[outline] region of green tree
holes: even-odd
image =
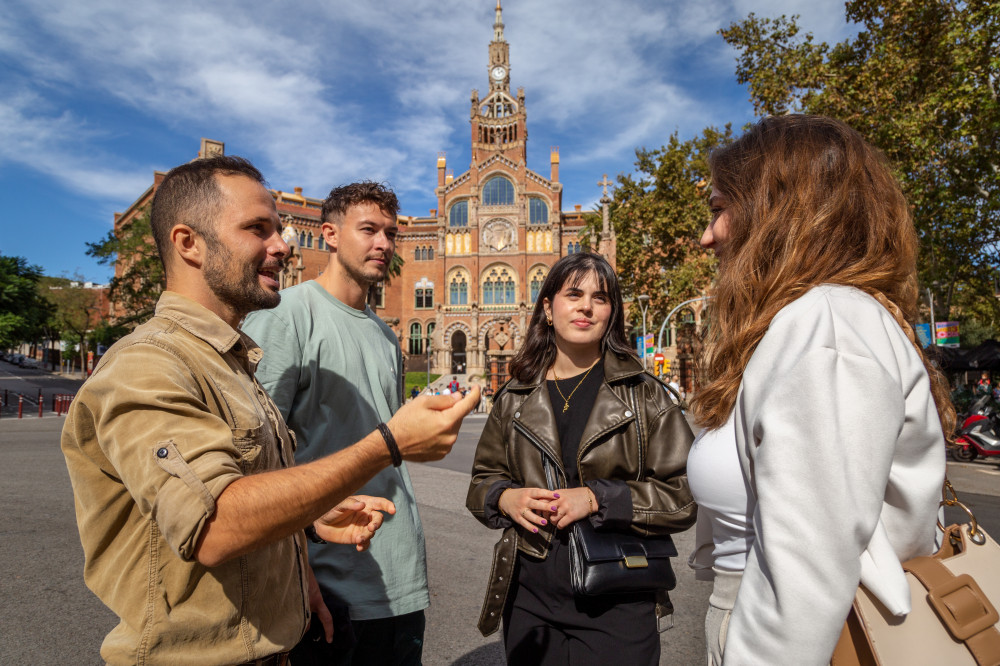
[[[80,358],[85,360],[91,347],[92,332],[99,326],[102,320],[99,304],[100,295],[97,290],[87,288],[82,285],[82,279],[77,281],[64,278],[43,277],[38,285],[44,297],[51,305],[49,323],[50,337],[58,337],[70,347],[80,345]]]
[[[97,243],[87,243],[87,254],[97,260],[99,264],[116,267],[116,274],[109,284],[108,298],[116,306],[116,324],[126,329],[131,328],[152,316],[157,301],[165,286],[165,273],[154,242],[149,221],[148,205],[134,217],[118,225]]]
[[[1000,314],[1000,304],[994,295],[998,261],[1000,164],[997,157],[1000,146],[1000,4],[990,0],[851,0],[846,3],[846,18],[860,29],[855,37],[833,45],[815,41],[811,34],[801,34],[796,17],[760,18],[753,14],[719,32],[738,51],[737,80],[747,85],[756,111],[762,115],[798,111],[837,117],[852,126],[889,156],[911,204],[922,247],[918,267],[921,284],[933,290],[937,319],[970,317],[994,326]]]
[[[40,267],[28,264],[24,258],[0,255],[0,349],[7,349],[25,342],[35,342],[44,335],[46,320],[51,310],[49,303],[43,298],[38,288],[42,275]]]
[[[618,177],[610,212],[617,238],[617,269],[626,299],[645,294],[650,296],[648,312],[649,332],[654,332],[671,309],[685,300],[699,296],[710,284],[715,272],[716,259],[700,247],[699,239],[710,217],[707,199],[709,188],[709,170],[707,160],[711,150],[732,140],[731,126],[721,129],[707,128],[697,137],[683,142],[674,132],[663,147],[653,150],[639,148],[636,152],[635,173]],[[600,216],[593,216],[588,223],[586,243],[594,247],[601,228]],[[641,313],[639,307],[632,307],[629,312],[633,324],[641,327]]]

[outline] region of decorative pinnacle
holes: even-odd
[[[500,0],[497,0],[494,28],[495,32],[494,41],[504,41],[503,31],[504,25],[502,21],[502,9]]]

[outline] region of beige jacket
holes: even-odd
[[[154,317],[111,348],[75,398],[63,429],[62,446],[74,491],[78,525],[86,560],[84,574],[87,585],[121,620],[103,642],[101,655],[110,664],[232,664],[250,661],[292,648],[304,633],[308,618],[303,535],[289,537],[210,569],[192,559],[195,546],[222,490],[240,476],[287,467],[293,461],[294,440],[252,372],[261,354],[253,341],[198,304],[170,291],[162,294]]]

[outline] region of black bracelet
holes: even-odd
[[[310,541],[317,544],[324,544],[329,543],[321,538],[317,533],[314,525],[310,524],[305,529],[305,534]]]
[[[377,428],[382,435],[384,439],[391,456],[393,466],[398,467],[402,464],[403,460],[400,451],[393,435],[387,425],[383,423],[378,423]]]

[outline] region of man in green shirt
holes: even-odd
[[[398,204],[395,193],[379,183],[361,182],[334,189],[323,204],[321,229],[330,253],[324,272],[315,280],[284,290],[279,307],[253,314],[243,326],[261,345],[265,353],[256,373],[299,440],[296,460],[303,463],[336,452],[391,418],[401,405],[403,388],[401,349],[393,331],[366,305],[369,289],[385,278],[395,250]],[[335,607],[348,607],[356,644],[342,644],[323,662],[346,664],[420,664],[424,629],[424,609],[429,605],[423,532],[406,466],[385,468],[358,492],[389,498],[397,506],[395,515],[386,519],[379,536],[362,557],[337,546],[311,543],[309,559],[326,599]],[[350,632],[337,631],[341,639]]]
[[[310,602],[317,602],[304,557],[304,529],[363,551],[391,504],[380,498],[353,499],[348,496],[379,471],[403,460],[439,460],[450,450],[462,418],[475,402],[418,400],[400,410],[389,424],[360,435],[356,444],[306,465],[292,466],[293,438],[253,374],[262,350],[240,330],[240,321],[251,310],[273,307],[280,301],[277,278],[288,254],[274,202],[259,171],[240,157],[224,156],[194,161],[171,170],[159,184],[152,206],[151,228],[167,277],[155,316],[113,346],[78,393],[65,423],[61,442],[74,492],[87,584],[121,620],[104,641],[100,656],[110,664],[170,663],[282,665],[307,628]]]

